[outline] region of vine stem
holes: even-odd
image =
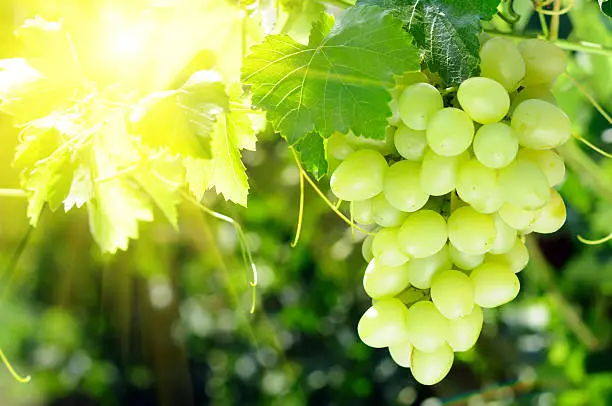
[[[304,175],[300,170],[299,178],[300,196],[299,204],[298,221],[295,236],[293,242],[289,245],[293,248],[297,246],[301,233],[303,219],[304,205]]]
[[[574,42],[560,39],[556,39],[552,42],[561,48],[566,50],[583,52],[587,53],[612,57],[612,48],[603,46],[599,44],[588,42]],[[486,33],[493,35],[502,37],[517,41],[528,38],[528,37],[510,34],[493,30],[487,30]]]
[[[325,195],[318,187],[314,181],[310,178],[303,168],[299,160],[297,153],[293,147],[289,147],[292,153],[297,166],[299,170],[302,175],[315,191],[334,213],[350,226],[354,228],[367,235],[373,235],[373,233],[362,228],[357,225],[344,215]]]
[[[558,39],[560,16],[559,12],[561,5],[561,0],[555,0],[553,4],[553,14],[551,15],[551,19],[549,37],[550,40],[554,41]]]
[[[258,272],[250,251],[248,247],[246,238],[243,230],[240,224],[232,218],[226,215],[217,212],[211,209],[199,202],[185,191],[181,190],[181,194],[183,198],[196,206],[205,213],[217,219],[228,223],[233,226],[238,236],[238,239],[240,243],[243,258],[251,270],[252,279],[249,283],[252,288],[252,302],[250,312],[252,314],[254,313],[256,305],[256,289],[258,282]]]
[[[2,350],[0,348],[0,358],[14,379],[21,383],[27,383],[31,381],[31,377],[29,375],[24,377],[20,376],[14,369]]]
[[[20,198],[27,197],[25,190],[21,189],[14,189],[0,188],[0,197],[18,197]]]

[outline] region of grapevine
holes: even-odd
[[[247,209],[250,188],[243,153],[256,150],[258,135],[272,134],[283,138],[299,171],[299,212],[292,247],[298,245],[304,217],[307,184],[347,226],[362,237],[363,289],[372,301],[355,328],[364,345],[386,349],[397,365],[410,369],[417,382],[430,386],[442,381],[452,368],[456,353],[473,349],[480,335],[487,311],[513,301],[520,292],[519,273],[530,263],[529,234],[555,234],[566,222],[566,205],[559,190],[566,178],[564,155],[575,139],[607,158],[612,155],[579,134],[555,94],[555,85],[566,79],[612,124],[612,118],[571,72],[571,51],[611,57],[612,49],[604,45],[559,39],[559,18],[577,7],[574,1],[533,2],[532,12],[538,14],[543,36],[528,37],[510,32],[520,20],[513,1],[385,0],[278,2],[274,24],[267,23],[273,2],[214,0],[205,5],[176,6],[176,15],[153,7],[141,15],[133,31],[141,36],[138,50],[127,49],[129,42],[94,51],[83,45],[63,23],[39,17],[28,19],[16,33],[25,48],[23,57],[0,60],[0,111],[11,116],[20,133],[12,165],[21,171],[19,189],[0,188],[0,197],[26,198],[28,223],[35,228],[43,211],[86,210],[92,237],[103,253],[113,254],[128,249],[131,241],[140,237],[140,225],[161,215],[178,231],[181,202],[187,202],[234,228],[251,289],[251,313],[256,311],[257,268],[241,223],[203,204],[208,191]],[[220,25],[201,30],[201,21],[212,16],[224,20],[223,42],[213,40]],[[169,58],[152,63],[144,51],[162,46]],[[597,240],[576,237],[585,244],[602,244],[612,239],[612,234]],[[0,358],[18,381],[30,380],[18,376],[0,349]],[[182,29],[191,36],[182,49],[176,46]],[[114,35],[112,23],[100,37]],[[611,14],[603,1],[601,11]]]

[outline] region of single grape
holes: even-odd
[[[426,130],[430,117],[435,113],[443,108],[443,100],[441,95],[435,87],[427,83],[417,83],[406,87],[400,96],[399,101],[399,110],[402,121],[409,127],[415,130]]]
[[[493,215],[493,219],[495,224],[496,232],[496,236],[494,241],[489,252],[492,254],[502,254],[507,252],[511,250],[515,243],[517,235],[516,229],[513,228],[503,220],[499,213]]]
[[[414,130],[404,125],[400,125],[396,131],[394,140],[396,149],[401,156],[406,159],[412,161],[421,161],[426,150],[427,146],[427,140],[425,131]]]
[[[359,201],[354,201],[350,202],[350,209],[352,218],[355,223],[363,225],[369,225],[374,223],[373,210],[373,198]]]
[[[460,109],[449,107],[436,112],[430,119],[426,133],[427,141],[429,146],[436,154],[444,156],[454,156],[463,153],[471,145],[474,134],[474,124],[468,115]]]
[[[395,153],[394,140],[395,127],[389,125],[386,129],[385,140],[368,138],[361,136],[355,136],[350,130],[345,136],[348,143],[356,149],[369,149],[377,151],[383,155],[389,155]]]
[[[442,249],[432,256],[424,258],[412,258],[407,264],[407,271],[410,283],[410,284],[419,289],[429,289],[431,285],[431,280],[436,273],[445,270],[450,269],[452,265],[449,255],[447,246],[444,246]]]
[[[396,364],[402,367],[406,368],[410,368],[413,349],[412,344],[408,341],[403,342],[389,346],[389,352],[392,358]]]
[[[399,95],[402,91],[399,89],[391,89],[390,93],[392,97],[391,101],[388,104],[391,111],[391,116],[387,118],[387,123],[393,126],[397,126],[402,123],[400,114],[399,109]]]
[[[517,135],[520,145],[528,148],[537,149],[549,149],[557,147],[563,144],[570,138],[571,132],[571,124],[569,119],[565,113],[555,105],[539,99],[530,99],[522,102],[517,106],[512,116],[511,125]]]
[[[517,155],[517,159],[525,159],[537,165],[544,174],[550,187],[555,186],[561,183],[565,178],[565,167],[563,159],[553,150],[536,150],[528,148],[521,148]]]
[[[461,162],[458,169],[456,184],[456,190],[459,197],[464,201],[472,205],[475,210],[482,213],[492,213],[498,210],[504,202],[498,179],[498,172],[494,169],[485,166],[476,159]]]
[[[487,254],[486,259],[487,262],[493,262],[502,264],[510,268],[513,272],[517,273],[524,269],[529,260],[529,253],[521,238],[516,238],[512,248],[506,253],[495,255],[491,254]]]
[[[397,267],[389,266],[377,263],[376,259],[372,259],[369,263],[365,271],[363,282],[364,289],[367,294],[374,299],[378,299],[386,297],[393,297],[409,286],[409,282],[408,273],[406,268],[406,264]]]
[[[495,240],[496,232],[494,220],[491,216],[477,212],[471,206],[464,206],[453,211],[448,219],[448,233],[450,242],[459,250],[469,254],[477,255],[486,253],[490,248]]]
[[[550,191],[550,200],[543,208],[539,210],[534,221],[531,226],[532,230],[538,233],[552,233],[560,229],[566,221],[566,208],[562,198],[556,190],[551,188]]]
[[[355,152],[355,148],[349,144],[346,139],[345,135],[338,132],[334,132],[327,140],[327,150],[330,155],[335,158],[340,160],[344,160],[354,152]]]
[[[399,210],[406,212],[413,212],[418,210],[425,205],[430,196],[422,190],[420,182],[420,163],[403,160],[395,163],[385,171],[383,182],[383,189],[385,197],[392,206]]]
[[[358,334],[362,342],[367,345],[374,348],[382,348],[403,342],[408,338],[407,333],[407,320],[408,310],[404,304],[399,300],[394,298],[379,299],[367,310],[361,318],[358,324]]]
[[[441,250],[447,240],[447,227],[446,222],[442,216],[438,213],[430,210],[421,210],[412,214],[405,220],[398,233],[398,243],[403,252],[411,258],[424,258],[432,255]]]
[[[556,100],[549,87],[545,85],[535,85],[533,86],[525,87],[511,97],[511,105],[509,111],[511,115],[519,104],[526,100],[533,99],[537,99],[545,101],[552,104],[557,105]]]
[[[361,248],[362,256],[365,261],[369,263],[374,257],[372,251],[372,246],[374,238],[374,235],[367,235],[364,239],[362,245],[362,250]]]
[[[498,213],[505,223],[516,230],[521,230],[529,228],[535,220],[537,212],[532,210],[526,210],[509,203],[505,203],[500,209]]]
[[[462,82],[459,87],[457,93],[457,98],[461,106],[471,119],[482,124],[488,124],[497,122],[504,118],[508,112],[510,104],[509,94],[501,84],[492,79],[484,77],[472,77]]]
[[[567,57],[566,53],[553,43],[534,38],[525,40],[519,43],[518,47],[525,64],[525,76],[522,82],[523,86],[530,86],[540,84],[550,84],[554,82],[559,75],[565,71],[567,64]]]
[[[455,187],[457,173],[460,162],[466,160],[467,153],[454,156],[441,156],[430,150],[428,150],[424,155],[420,174],[421,186],[424,191],[430,195],[435,196],[441,196],[451,192]]]
[[[401,211],[390,204],[383,193],[382,193],[370,199],[372,203],[372,218],[376,224],[385,227],[399,227],[407,217],[407,213]]]
[[[493,79],[499,83],[509,92],[516,90],[525,75],[525,64],[519,51],[512,41],[499,37],[495,37],[483,44],[479,53],[481,61],[480,64],[481,76]]]
[[[474,138],[473,145],[474,153],[479,161],[487,167],[496,169],[509,165],[514,159],[518,150],[518,139],[511,127],[503,123],[493,123],[484,125],[478,129]]]
[[[454,360],[454,354],[451,348],[446,344],[438,348],[435,352],[426,353],[414,348],[411,363],[411,370],[414,377],[418,382],[424,385],[433,385],[439,382],[447,375],[451,368]]]
[[[376,258],[379,263],[389,266],[398,266],[402,265],[408,261],[408,257],[401,251],[398,242],[398,228],[384,228],[379,230],[374,237],[372,245],[372,251],[374,258]]]
[[[471,313],[474,305],[474,292],[471,280],[467,275],[462,272],[455,270],[448,270],[440,272],[433,276],[430,293],[432,301],[443,316],[450,320],[466,316]]]
[[[525,210],[535,210],[541,208],[549,201],[550,197],[548,182],[545,176],[538,166],[528,160],[520,159],[499,170],[499,184],[501,187],[503,199],[507,202]]]
[[[419,301],[412,305],[408,310],[406,318],[406,328],[409,339],[415,348],[425,352],[433,352],[445,343],[448,327],[448,320],[443,316],[432,302],[428,301]]]
[[[331,189],[335,196],[345,201],[366,200],[382,192],[384,174],[387,168],[387,164],[384,158],[379,152],[368,149],[363,149],[353,153],[342,162],[334,172],[331,177],[330,183]]]
[[[484,258],[484,254],[471,254],[465,253],[456,248],[453,244],[449,244],[448,249],[449,255],[451,260],[455,266],[463,270],[471,270],[478,266],[483,262]]]
[[[486,308],[493,308],[509,302],[517,296],[520,288],[520,283],[514,272],[505,265],[493,262],[485,262],[473,270],[470,275],[474,288],[475,298],[475,302],[478,306]]]
[[[483,323],[483,311],[479,306],[475,305],[471,313],[466,316],[452,320],[450,320],[447,341],[451,348],[456,352],[462,352],[471,349],[475,344],[481,332]]]
[[[418,83],[427,83],[428,79],[427,75],[420,71],[418,72],[406,72],[401,76],[396,78],[396,83],[403,88],[402,89],[408,86]]]

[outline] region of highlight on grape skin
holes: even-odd
[[[373,151],[370,144],[351,143],[352,150],[335,146],[334,156],[344,160],[332,175],[332,191],[339,199],[350,200],[353,220],[374,232],[363,241],[362,252],[368,264],[363,281],[364,289],[374,302],[359,321],[358,334],[366,345],[377,348],[388,347],[389,356],[400,366],[410,368],[415,379],[426,386],[441,382],[451,369],[455,352],[469,351],[477,342],[483,326],[483,312],[510,302],[520,293],[519,274],[529,263],[529,253],[524,241],[526,233],[554,233],[565,223],[566,211],[562,197],[554,188],[566,178],[564,160],[553,150],[569,140],[571,125],[566,115],[557,105],[549,89],[565,68],[566,58],[563,52],[544,40],[529,40],[517,45],[506,39],[492,38],[480,50],[482,77],[473,77],[460,84],[454,95],[436,86],[433,79],[427,84],[422,73],[414,82],[397,86],[392,93],[398,113],[388,128],[395,133],[392,151]],[[336,134],[332,144],[340,145]],[[346,139],[356,139],[349,133]]]

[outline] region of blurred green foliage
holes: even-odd
[[[24,200],[0,197],[0,345],[19,372],[33,375],[32,383],[20,385],[0,368],[0,406],[42,405],[244,405],[517,405],[612,406],[612,324],[612,243],[589,247],[576,241],[577,234],[596,238],[612,232],[612,163],[573,142],[563,150],[570,171],[561,191],[568,204],[568,222],[558,234],[529,241],[533,259],[520,276],[523,289],[515,302],[485,314],[486,324],[476,349],[461,355],[449,376],[435,387],[421,387],[383,351],[370,349],[358,340],[355,325],[369,302],[360,285],[365,264],[348,228],[307,188],[302,237],[296,248],[289,247],[296,225],[299,198],[298,173],[286,146],[270,133],[262,133],[256,152],[245,153],[251,189],[247,210],[206,195],[203,203],[234,218],[243,226],[259,272],[256,312],[249,315],[251,293],[234,228],[207,216],[187,202],[181,206],[178,232],[162,220],[143,226],[140,239],[115,256],[103,256],[91,240],[84,210],[53,214],[45,210],[36,230],[28,230]],[[59,6],[75,5],[95,12],[98,1],[3,0],[0,4],[0,58],[19,55],[20,45],[11,34],[23,19],[40,13],[56,19]],[[562,79],[555,90],[559,103],[573,119],[576,132],[605,150],[612,141],[612,129],[568,79]],[[612,111],[612,58],[576,53],[569,71],[608,111]],[[584,40],[612,46],[612,21],[601,14],[595,1],[576,1],[575,10],[561,24],[571,41]],[[20,175],[10,165],[18,134],[8,117],[0,115],[0,188],[18,188]],[[535,19],[526,29],[538,29]],[[128,2],[135,9],[145,2]]]

